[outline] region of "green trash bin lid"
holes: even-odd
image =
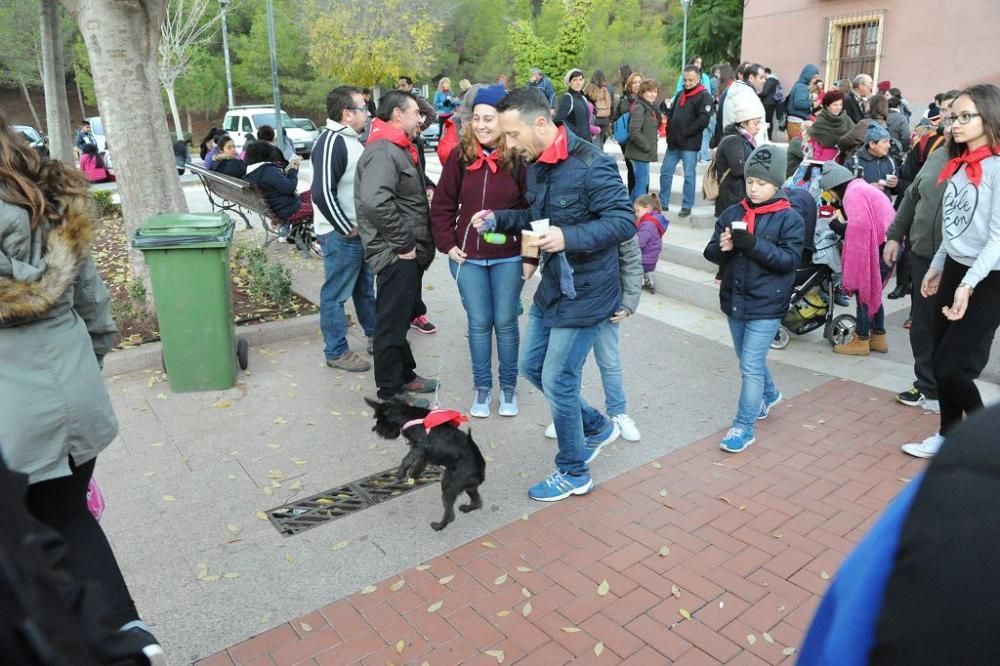
[[[133,242],[133,247],[140,249],[159,249],[169,247],[224,247],[231,242],[235,225],[232,219],[225,213],[173,213],[152,216],[137,230]]]

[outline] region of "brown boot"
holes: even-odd
[[[869,339],[863,339],[855,335],[849,342],[834,346],[833,352],[839,354],[855,356],[868,356],[870,353],[870,343]]]
[[[869,343],[869,347],[872,352],[884,353],[888,353],[889,350],[887,342],[887,338],[885,333],[874,333],[873,331]]]

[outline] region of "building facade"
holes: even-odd
[[[805,64],[816,64],[828,90],[837,81],[864,72],[877,80],[890,80],[910,101],[915,114],[921,113],[937,92],[984,82],[1000,83],[1000,0],[878,0],[871,2],[856,0],[749,0],[745,2],[742,42],[742,59],[770,66],[788,91]]]

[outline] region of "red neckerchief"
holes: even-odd
[[[409,136],[400,129],[395,127],[380,119],[376,118],[371,123],[368,141],[369,145],[380,140],[385,140],[408,151],[412,160],[416,166],[419,162],[419,158],[417,149],[412,142]]]
[[[756,216],[771,213],[792,208],[790,202],[786,199],[779,199],[771,203],[752,208],[745,197],[741,202],[745,212],[742,219],[747,223],[749,232],[753,234],[755,227]]]
[[[479,169],[485,164],[492,174],[496,174],[498,170],[499,151],[495,150],[486,156],[481,144],[477,140],[476,145],[477,159],[466,167],[468,171],[475,171]]]
[[[665,233],[665,229],[664,229],[655,215],[651,213],[645,213],[636,223],[637,228],[642,224],[647,222],[654,224],[657,229],[660,236],[663,236]]]
[[[972,151],[968,151],[946,163],[941,171],[937,181],[938,185],[943,183],[953,176],[964,164],[968,178],[977,189],[981,183],[983,175],[982,160],[995,154],[996,146],[985,145]]]
[[[557,135],[555,139],[539,156],[536,161],[545,164],[555,164],[568,158],[568,146],[566,130],[565,126],[561,125],[557,127]]]
[[[468,417],[455,410],[436,409],[429,412],[427,416],[422,419],[415,419],[404,424],[401,430],[405,430],[414,425],[423,425],[428,434],[434,427],[445,424],[450,424],[457,427],[469,421]]]
[[[682,108],[688,99],[706,90],[703,84],[699,83],[696,87],[688,91],[684,91],[681,96],[680,105]]]

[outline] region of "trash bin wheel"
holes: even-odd
[[[240,369],[246,370],[248,366],[248,344],[245,338],[239,337],[241,338],[237,338],[237,346],[236,353]]]

